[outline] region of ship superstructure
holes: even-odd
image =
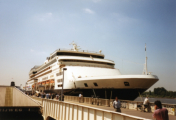
[[[154,75],[144,74],[146,75],[121,75],[120,71],[114,68],[115,66],[114,61],[104,59],[104,56],[101,51],[97,52],[91,52],[83,50],[79,50],[77,45],[74,43],[72,43],[73,49],[70,50],[58,49],[51,54],[43,64],[39,66],[35,66],[30,70],[29,75],[30,79],[27,82],[28,90],[35,92],[36,90],[42,92],[50,92],[61,93],[63,78],[64,76],[64,84],[63,88],[64,90],[64,94],[69,95],[77,95],[81,93],[86,97],[90,97],[91,95],[98,96],[102,98],[112,98],[117,96],[121,99],[133,100],[141,93],[148,89],[150,87],[156,82],[158,81],[158,77]],[[65,68],[68,70],[63,71],[63,68]]]

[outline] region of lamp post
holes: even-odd
[[[68,69],[67,68],[63,68],[63,75],[62,86],[61,97],[61,101],[63,101],[63,92],[64,80],[64,71]]]
[[[34,79],[34,83],[35,87],[34,90],[34,94],[35,94],[37,90],[36,91],[36,87],[37,79]]]

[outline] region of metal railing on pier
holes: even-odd
[[[64,97],[64,101],[71,101],[84,103],[89,104],[104,106],[109,107],[109,106],[112,107],[112,102],[113,104],[114,99],[105,99],[99,98],[85,97],[81,97],[81,101],[80,98],[77,96],[69,96],[65,95]],[[143,103],[142,101],[134,101],[124,100],[120,100],[121,102],[121,107],[127,109],[137,110],[137,111],[142,109],[137,106],[140,105],[140,106],[144,104]],[[163,103],[162,106],[168,110],[168,114],[171,115],[172,115],[176,116],[176,104],[171,104]],[[154,104],[155,103],[151,102],[149,104],[150,107],[149,112],[154,112]],[[42,102],[42,98],[34,97],[32,97],[32,98],[41,102]]]
[[[81,101],[85,103],[90,104],[105,106],[112,106],[112,104],[114,100],[115,99],[105,99],[97,98],[85,97],[80,98],[82,99]],[[144,103],[141,101],[134,101],[124,100],[120,100],[121,102],[121,107],[127,109],[140,110],[140,107],[139,109],[138,105],[142,105]],[[169,113],[167,114],[171,115],[175,115],[176,117],[176,104],[171,104],[163,103],[162,106],[167,109]],[[66,94],[64,100],[67,101],[72,101],[79,102],[79,97],[75,96],[66,96]],[[154,112],[154,103],[152,102],[149,103],[150,109],[149,107],[150,112]]]
[[[39,101],[42,101],[43,112],[43,116],[45,120],[46,120],[51,117],[57,120],[115,120],[119,119],[124,120],[150,120],[140,117],[134,116],[116,112],[103,109],[101,109],[84,105],[72,103],[71,102],[54,100],[53,99],[49,99],[33,97],[32,98]],[[79,100],[79,97],[73,97],[75,96],[68,97],[64,96],[67,98],[76,102],[80,101]],[[84,98],[87,99],[89,103],[89,100],[90,98]]]
[[[35,100],[40,101],[43,108],[43,116],[46,120],[49,117],[51,117],[57,120],[101,120],[105,119],[112,120],[120,119],[131,120],[147,120],[147,119],[139,117],[128,115],[123,113],[119,113],[103,109],[101,109],[94,107],[90,107],[89,105],[85,105],[88,104],[90,104],[104,106],[112,106],[113,99],[106,99],[86,97],[81,97],[81,99],[77,96],[66,96],[65,94],[64,98],[64,102],[62,101],[55,100],[42,98],[36,97],[30,97],[33,98]],[[124,100],[120,100],[121,102],[121,107],[126,109],[139,110],[138,107],[138,105],[140,105],[144,102],[138,101],[132,101]],[[167,108],[170,115],[175,115],[176,117],[176,110],[175,112],[176,105],[174,104],[165,104],[164,102],[163,107]],[[154,112],[154,103],[150,103],[151,108],[151,112]],[[79,103],[79,102],[83,103],[87,103],[85,104],[80,104]],[[77,101],[78,104],[76,104]]]

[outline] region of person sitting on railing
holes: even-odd
[[[154,106],[155,112],[153,114],[153,118],[156,118],[156,120],[169,120],[168,111],[166,108],[162,108],[162,105],[160,101],[158,100],[154,102],[155,106],[155,108]]]
[[[144,112],[146,112],[145,110],[147,107],[147,112],[149,112],[149,108],[148,110],[149,106],[149,100],[147,96],[144,100],[143,105],[144,103]]]
[[[121,102],[119,101],[117,96],[116,95],[115,100],[113,103],[113,106],[115,110],[115,112],[121,112],[121,108],[120,110],[121,106]]]

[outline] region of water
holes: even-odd
[[[176,99],[172,99],[162,98],[148,98],[150,102],[155,102],[156,100],[160,100],[162,104],[163,103],[172,104],[176,104]],[[139,97],[134,100],[135,101],[141,101],[141,98]],[[144,101],[145,97],[142,97],[142,101]]]

